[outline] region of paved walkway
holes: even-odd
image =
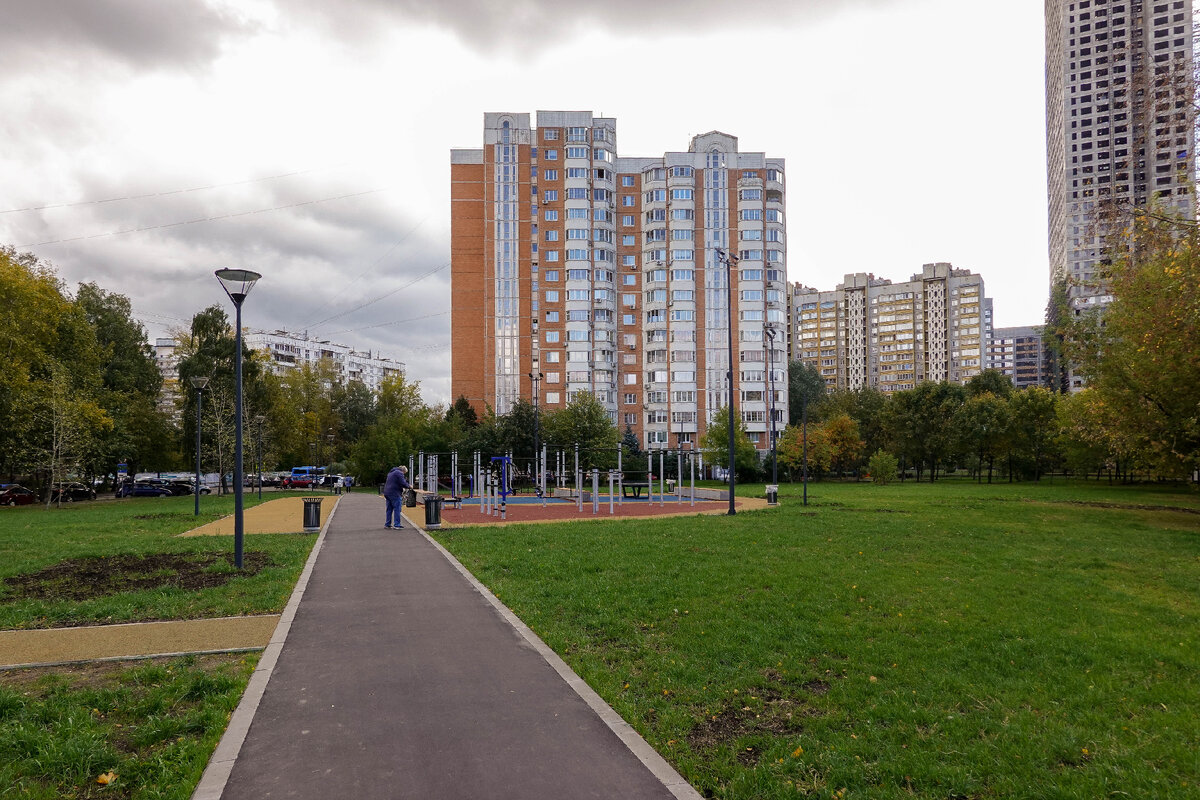
[[[344,497],[324,534],[253,680],[195,796],[196,800],[257,798],[419,798],[426,800],[625,798],[644,800],[700,797],[552,653],[433,541],[414,529],[383,530],[383,499],[361,494]]]

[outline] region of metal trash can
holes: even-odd
[[[441,496],[428,495],[425,500],[425,525],[426,529],[439,529],[440,525],[442,505],[444,500]]]
[[[323,497],[305,497],[303,500],[303,523],[305,532],[312,532],[319,531],[321,526],[321,517],[320,510]]]
[[[411,508],[417,505],[416,491],[412,488],[409,488],[406,493],[405,500],[405,506]]]
[[[778,485],[766,485],[766,497],[768,505],[778,505]]]

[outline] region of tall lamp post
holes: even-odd
[[[258,496],[261,501],[262,495],[262,428],[265,418],[263,415],[256,415],[253,420],[256,427],[257,460]]]
[[[200,485],[201,477],[201,436],[202,402],[203,392],[211,378],[204,376],[190,377],[190,382],[197,392],[196,446],[195,497],[195,515],[199,516]]]
[[[535,374],[531,372],[527,375],[531,379],[533,392],[533,401],[535,413],[534,467],[533,472],[535,487],[540,490],[541,486],[540,477],[540,428],[539,405],[540,383],[544,376],[541,372]]]
[[[716,251],[717,262],[726,266],[727,288],[728,339],[728,354],[729,358],[728,373],[728,436],[729,458],[728,468],[729,472],[729,505],[727,515],[736,515],[734,498],[735,488],[735,425],[734,416],[736,412],[734,378],[734,338],[732,274],[738,263],[738,256],[719,248]]]
[[[774,413],[775,397],[773,377],[773,347],[777,332],[772,327],[767,327],[764,332],[768,340],[768,374],[769,396],[770,436],[772,467],[772,484],[776,487],[775,491],[778,492],[776,439],[775,417]],[[778,499],[776,494],[776,504]]]
[[[257,281],[262,277],[260,273],[248,270],[224,268],[215,271],[216,276],[235,307],[235,434],[234,479],[235,504],[234,519],[235,553],[235,566],[240,570],[243,565],[244,523],[243,502],[243,398],[241,310],[243,302]]]

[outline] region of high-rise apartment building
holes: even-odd
[[[1016,388],[1047,385],[1046,360],[1041,326],[995,328],[988,347],[987,368],[996,370],[1009,377]]]
[[[927,264],[907,282],[897,284],[865,273],[848,274],[835,291],[822,291],[795,284],[791,290],[791,358],[811,364],[819,369],[829,388],[856,389],[868,387],[888,392],[910,389],[923,380],[964,383],[982,371],[990,328],[990,299],[985,297],[982,276],[944,263]]]
[[[1192,179],[1195,169],[1192,92],[1192,0],[1045,0],[1047,157],[1050,275],[1052,282],[1066,280],[1069,305],[1075,315],[1106,300],[1098,269],[1105,256],[1105,235],[1115,214],[1156,203],[1165,211],[1193,215]]]
[[[651,157],[618,156],[616,121],[581,111],[540,111],[534,128],[527,113],[485,113],[482,149],[452,150],[452,395],[466,397],[478,411],[507,412],[519,398],[532,399],[536,384],[541,408],[562,409],[579,391],[594,393],[621,430],[631,429],[647,448],[678,447],[696,443],[714,414],[728,402],[729,331],[734,339],[733,379],[739,413],[760,449],[769,448],[769,413],[782,423],[786,417],[786,251],[783,160],[739,150],[737,137],[714,131],[694,137],[688,150]],[[773,365],[775,397],[769,397],[768,364]],[[767,329],[777,331],[773,347]]]
[[[361,382],[374,392],[378,392],[384,378],[404,374],[404,364],[374,351],[357,351],[350,346],[311,336],[306,333],[293,333],[282,330],[270,331],[246,331],[243,339],[248,349],[264,353],[269,357],[268,365],[275,374],[282,375],[305,363],[312,365],[325,361],[331,365],[342,382]]]

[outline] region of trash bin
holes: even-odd
[[[768,505],[778,505],[778,485],[766,485],[766,496]]]
[[[406,493],[405,502],[405,506],[411,508],[417,506],[416,494],[415,489],[409,488]]]
[[[665,483],[666,483],[666,488],[665,490],[667,494],[674,494],[676,489],[676,480],[672,479],[667,479]]]
[[[430,495],[425,498],[425,529],[440,529],[440,522],[443,499],[442,497]]]
[[[320,531],[321,521],[320,509],[323,498],[317,497],[305,497],[303,500],[303,520],[304,530],[308,532]]]

